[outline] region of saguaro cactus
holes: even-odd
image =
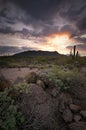
[[[76,56],[78,57],[79,56],[79,52],[77,50]]]
[[[74,59],[76,56],[76,45],[74,45]]]
[[[72,56],[72,47],[70,51],[70,56]]]
[[[79,52],[77,50],[76,57],[77,61],[79,57]]]

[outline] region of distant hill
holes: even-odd
[[[29,51],[25,51],[20,53],[15,54],[14,56],[25,56],[23,57],[32,56],[59,56],[60,54],[58,52],[54,51],[53,52],[47,51],[42,51],[38,50],[40,51],[30,50]]]

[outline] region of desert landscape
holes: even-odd
[[[0,130],[86,130],[86,0],[0,0]]]
[[[78,59],[74,59],[74,57],[68,56],[57,55],[49,56],[43,54],[43,56],[35,56],[29,57],[28,55],[24,55],[20,56],[20,52],[15,58],[15,56],[1,57],[0,64],[1,64],[0,73],[0,101],[2,105],[1,110],[3,115],[4,115],[2,119],[6,118],[4,122],[8,124],[2,124],[1,129],[5,128],[5,127],[9,129],[16,129],[16,125],[20,130],[68,130],[81,130],[85,130],[86,126],[86,122],[85,124],[86,118],[86,64],[85,59],[86,57],[78,57]],[[10,113],[12,113],[12,117],[10,119]],[[2,110],[6,109],[6,111],[5,112]],[[20,117],[15,117],[18,115]],[[5,115],[7,114],[8,116]],[[14,124],[17,123],[19,124]]]

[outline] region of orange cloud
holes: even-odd
[[[46,38],[46,44],[47,42],[46,46],[42,47],[46,50],[47,48],[47,50],[52,51],[58,51],[60,53],[64,53],[64,54],[68,53],[68,49],[66,47],[70,44],[71,40],[70,36],[71,38],[71,33],[67,32],[63,32],[65,33],[57,33],[50,35],[47,37]]]
[[[58,33],[55,33],[48,36],[50,37],[54,38],[52,37],[56,37],[59,36],[57,37],[66,36],[70,38],[71,37],[71,33],[69,32],[62,32]]]

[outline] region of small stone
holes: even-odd
[[[76,123],[76,122],[70,124],[69,126],[69,130],[86,130],[86,122],[82,122],[80,121]]]
[[[44,90],[46,87],[43,81],[41,80],[37,80],[37,85],[43,88]]]
[[[59,112],[63,113],[66,108],[64,101],[63,100],[59,102]]]
[[[73,115],[70,109],[66,109],[63,113],[63,118],[65,122],[71,122],[73,119]]]
[[[69,107],[67,106],[70,104],[72,104],[72,99],[70,95],[66,93],[65,95],[65,93],[61,93],[59,97],[59,110],[60,112],[64,112],[65,109]]]
[[[64,101],[66,103],[64,104],[70,105],[68,104],[72,104],[72,102],[73,102],[70,94],[66,93],[61,93],[61,94],[59,98],[59,99]]]
[[[71,104],[69,105],[70,109],[74,112],[77,112],[81,110],[81,107],[77,105],[73,104]]]
[[[60,129],[63,130],[67,130],[67,126],[64,126]]]
[[[59,93],[57,89],[55,88],[53,88],[52,92],[51,90],[51,95],[54,97],[56,97],[58,94]]]
[[[74,115],[74,121],[77,122],[81,120],[81,116],[79,115]]]
[[[86,119],[86,110],[85,112],[84,110],[80,112],[81,116]]]

